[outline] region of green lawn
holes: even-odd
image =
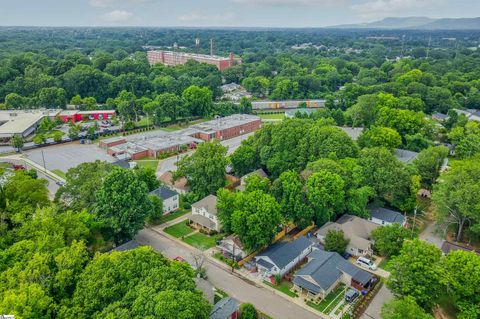
[[[53,171],[52,169],[52,172],[60,177],[65,179],[66,178],[66,174],[62,171],[58,169],[54,169]]]
[[[386,268],[388,261],[389,263],[389,259],[390,258],[386,257],[378,264],[378,268],[382,268],[383,269],[388,270],[387,267]]]
[[[165,223],[171,221],[184,215],[191,211],[190,210],[180,209],[178,209],[178,210],[172,213],[164,215],[159,219],[154,222],[156,225]]]
[[[145,117],[143,117],[137,122],[135,124],[136,127],[141,126],[148,126],[148,125],[152,126],[153,124],[153,119],[152,117],[148,118],[146,115]]]
[[[316,304],[310,301],[307,302],[308,305],[314,308],[323,313],[328,314],[342,299],[343,301],[343,295],[345,286],[341,285],[325,297],[320,303]]]
[[[157,169],[159,160],[154,158],[146,158],[139,160],[135,160],[139,167],[144,168],[151,168],[155,170]]]
[[[266,114],[256,114],[262,119],[268,119],[283,120],[285,118],[285,114],[282,112],[278,112],[280,113]]]
[[[164,229],[165,232],[175,237],[179,238],[187,235],[193,232],[193,229],[186,225],[186,221],[182,221],[172,226],[170,226]]]
[[[290,291],[292,285],[291,283],[287,281],[283,281],[281,284],[277,285],[271,283],[267,281],[264,281],[265,284],[287,295],[291,297],[297,297],[298,295],[294,292]]]
[[[216,241],[222,237],[222,235],[216,235],[210,236],[200,233],[195,233],[195,234],[188,236],[183,239],[183,241],[190,245],[202,250],[206,250],[216,245]]]

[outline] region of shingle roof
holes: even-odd
[[[213,307],[210,313],[209,319],[223,319],[230,318],[231,315],[239,308],[240,304],[237,300],[230,297],[225,297],[216,303]]]
[[[322,290],[327,290],[345,273],[351,276],[356,281],[364,285],[370,281],[374,276],[368,272],[361,269],[352,264],[343,258],[336,252],[328,252],[321,250],[313,250],[308,256],[309,262],[295,274],[293,282],[298,285],[314,293],[318,293]]]
[[[282,269],[303,252],[304,250],[313,245],[305,236],[303,236],[291,242],[282,241],[275,243],[262,252],[257,255],[257,257],[265,256],[269,258],[276,266]]]
[[[217,214],[217,210],[216,206],[217,202],[217,197],[214,195],[208,195],[208,196],[195,203],[194,202],[191,206],[199,209],[203,208],[210,213],[210,214],[215,215]]]
[[[393,223],[398,223],[403,224],[405,217],[400,213],[386,208],[378,207],[369,207],[368,209],[370,212],[372,218],[375,218],[386,222]]]
[[[370,221],[360,218],[356,216],[345,214],[334,223],[330,222],[321,227],[316,233],[322,235],[320,236],[325,236],[329,230],[342,230],[346,238],[350,239],[350,244],[355,247],[359,248],[363,250],[368,250],[371,245],[370,239],[370,235],[372,231],[380,226]]]
[[[164,200],[165,200],[178,195],[178,193],[166,187],[164,187],[162,186],[151,192],[150,191],[150,195],[155,195],[160,198]]]
[[[418,155],[419,153],[407,150],[401,149],[396,149],[395,153],[395,157],[402,162],[407,164],[412,162]]]
[[[190,214],[189,219],[196,223],[205,227],[211,230],[214,230],[216,226],[214,222],[208,218],[202,215],[196,214]]]

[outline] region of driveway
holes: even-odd
[[[432,243],[439,248],[441,248],[444,240],[437,232],[436,225],[437,224],[433,221],[429,222],[427,226],[424,230],[419,236],[419,238],[430,243]]]
[[[391,291],[385,286],[387,285],[383,285],[374,298],[364,313],[360,318],[361,319],[381,319],[381,309],[383,305],[393,299],[393,295]]]
[[[226,292],[232,297],[243,302],[248,302],[253,304],[261,311],[276,319],[318,319],[318,316],[292,302],[288,302],[285,298],[279,296],[274,293],[243,278],[240,278],[207,259],[204,265],[209,281],[216,287]],[[144,229],[137,235],[136,239],[140,244],[152,246],[157,251],[170,258],[181,256],[186,259],[189,263],[193,264],[192,252],[197,250],[188,248],[167,237],[149,229]]]

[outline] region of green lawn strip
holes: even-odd
[[[160,218],[152,223],[152,224],[157,225],[165,223],[176,219],[190,212],[190,210],[180,209],[178,209],[178,210],[169,214],[164,215]]]
[[[281,284],[277,285],[271,283],[267,281],[264,281],[265,284],[287,295],[291,297],[297,297],[298,295],[290,290],[292,286],[292,284],[288,282],[282,282]]]
[[[381,268],[385,270],[389,270],[387,268],[387,263],[389,262],[389,258],[387,257],[386,257],[378,264],[378,268]]]
[[[58,169],[56,169],[52,170],[53,173],[64,179],[66,178],[66,174],[62,171]]]
[[[256,114],[262,119],[278,119],[280,120],[285,118],[285,115],[282,111],[282,113],[264,114]]]
[[[217,235],[209,236],[202,233],[196,233],[191,235],[184,238],[183,237],[183,241],[192,246],[202,250],[206,250],[210,248],[215,246],[218,239],[222,237],[221,235]]]
[[[328,311],[331,311],[338,303],[342,298],[337,296],[343,295],[344,289],[344,285],[341,286],[337,288],[329,294],[318,304],[316,304],[312,302],[307,302],[308,305],[320,311],[321,312],[328,314],[327,310]]]
[[[157,169],[159,160],[154,158],[146,158],[139,160],[135,160],[139,167],[144,168],[151,168],[155,170]]]
[[[185,236],[193,232],[194,230],[188,226],[187,226],[185,221],[182,221],[172,226],[170,226],[164,229],[166,233],[178,238]]]

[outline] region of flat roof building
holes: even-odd
[[[34,132],[41,121],[46,117],[53,119],[60,113],[60,110],[53,109],[51,110],[0,110],[0,138],[8,139],[15,135],[19,135],[26,137]]]
[[[184,64],[190,60],[193,60],[198,62],[203,63],[214,65],[221,71],[222,71],[236,64],[241,64],[241,60],[234,57],[233,53],[230,53],[229,57],[223,57],[212,55],[207,55],[191,53],[179,52],[173,51],[156,50],[152,51],[147,51],[147,58],[150,65],[159,64],[170,66],[174,66]]]

